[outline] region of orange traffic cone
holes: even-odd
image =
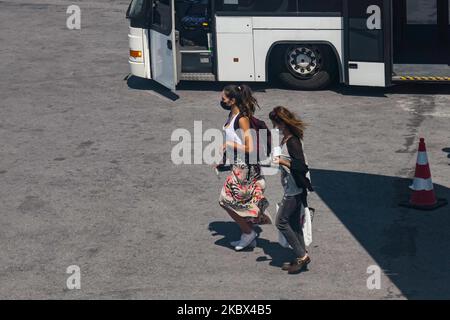
[[[417,161],[414,180],[412,185],[410,187],[413,191],[411,198],[409,202],[402,202],[400,206],[423,210],[431,210],[436,209],[445,205],[448,203],[446,199],[437,199],[434,190],[426,149],[424,137],[420,139]]]

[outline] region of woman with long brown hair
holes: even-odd
[[[306,249],[301,222],[301,214],[302,206],[307,209],[307,192],[313,190],[309,177],[309,171],[306,157],[303,148],[303,141],[305,126],[304,122],[285,107],[278,106],[268,115],[274,127],[279,129],[282,136],[281,147],[281,155],[274,158],[273,162],[279,164],[281,171],[281,181],[284,191],[284,196],[277,215],[276,221],[276,225],[278,229],[284,236],[294,252],[296,257],[295,261],[285,263],[282,268],[290,274],[297,273],[306,267],[311,261]]]
[[[253,228],[253,224],[261,224],[271,220],[264,213],[269,204],[264,196],[265,180],[262,174],[260,164],[249,161],[252,153],[257,152],[250,128],[250,120],[259,105],[254,97],[250,88],[245,85],[229,85],[222,91],[221,104],[222,108],[230,112],[223,128],[226,140],[223,149],[226,159],[231,165],[231,172],[226,179],[220,195],[219,203],[239,226],[242,233],[240,240],[230,243],[238,251],[250,246],[255,248],[257,235]]]

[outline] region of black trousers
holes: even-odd
[[[306,249],[302,227],[300,224],[301,209],[302,205],[307,205],[306,198],[306,190],[303,193],[295,196],[284,196],[276,218],[276,226],[278,229],[284,236],[298,258],[303,258],[306,254]]]

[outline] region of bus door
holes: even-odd
[[[394,63],[405,64],[441,64],[445,65],[450,63],[450,18],[450,0],[395,0],[394,5],[394,18],[395,22],[394,31]]]
[[[179,53],[180,55],[178,33],[175,29],[175,0],[152,0],[152,15],[150,31],[150,49],[152,77],[155,81],[174,91],[179,81]]]
[[[129,48],[130,52],[129,59],[130,70],[132,75],[148,79],[151,79],[150,56],[148,43],[148,30],[151,24],[151,0],[132,0],[127,10],[126,17],[130,22],[128,38],[129,42]]]
[[[344,42],[345,48],[344,52],[346,79],[346,83],[350,85],[373,86],[385,87],[391,85],[392,73],[392,14],[392,0],[344,0]]]

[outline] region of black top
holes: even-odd
[[[289,154],[291,158],[291,173],[298,187],[301,188],[306,189],[310,191],[314,191],[311,184],[310,180],[305,176],[309,171],[308,165],[306,163],[304,152],[301,141],[298,137],[294,136],[287,140],[286,144]]]
[[[298,137],[294,136],[290,138],[289,138],[286,143],[290,157],[301,165],[307,168],[306,162],[302,145]]]

